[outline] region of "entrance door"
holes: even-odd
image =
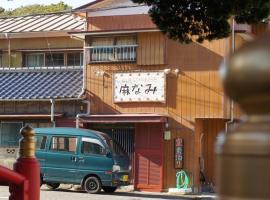
[[[135,189],[139,190],[152,191],[161,191],[163,186],[163,133],[163,124],[159,123],[148,123],[146,124],[142,123],[140,124],[136,124],[135,133],[135,170],[134,174],[135,178]]]

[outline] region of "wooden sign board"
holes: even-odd
[[[162,71],[151,71],[147,72],[133,72],[115,73],[113,77],[113,98],[115,103],[128,102],[165,102],[166,98],[166,92],[165,94],[166,84],[166,74]]]
[[[183,164],[184,158],[183,159],[184,151],[184,142],[182,138],[176,138],[174,142],[175,143],[174,147],[175,145],[175,168],[177,169],[181,169],[183,168]]]

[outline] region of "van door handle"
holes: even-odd
[[[74,156],[71,156],[71,160],[72,162],[76,162],[77,160],[78,159]]]
[[[84,158],[83,157],[79,157],[78,160],[78,162],[84,162]]]

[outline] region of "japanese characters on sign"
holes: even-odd
[[[175,141],[175,168],[178,169],[184,168],[183,167],[183,147],[184,147],[183,143],[183,139],[181,138],[176,138]]]
[[[114,102],[165,102],[166,98],[165,96],[166,78],[166,74],[162,71],[158,71],[154,72],[142,72],[120,73],[114,73],[114,82],[113,86],[114,94]]]

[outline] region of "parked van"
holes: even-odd
[[[36,158],[40,161],[41,171],[41,183],[46,184],[53,189],[58,188],[61,183],[82,185],[81,186],[87,193],[98,193],[102,189],[106,192],[114,192],[118,186],[129,184],[129,173],[130,169],[129,164],[129,159],[127,155],[118,144],[107,135],[103,133],[91,130],[71,128],[36,128]]]

